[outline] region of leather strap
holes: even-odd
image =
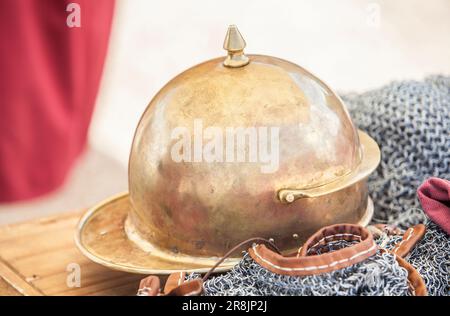
[[[355,264],[362,261],[375,254],[377,250],[377,246],[368,230],[361,226],[350,224],[339,224],[325,227],[321,229],[309,238],[301,249],[298,257],[285,257],[270,250],[264,245],[255,245],[249,249],[249,253],[252,258],[262,266],[268,270],[278,274],[289,275],[297,275],[301,276],[319,274],[325,273],[344,268]],[[317,255],[315,252],[319,245],[324,245],[337,240],[359,241],[354,245],[328,253]]]
[[[203,281],[199,278],[196,279],[188,281],[184,281],[179,285],[175,287],[168,292],[164,292],[165,297],[166,296],[197,296],[202,294],[203,290]]]
[[[155,296],[159,295],[160,291],[160,281],[158,277],[156,276],[148,276],[140,281],[140,284],[139,289],[137,293],[138,296]]]
[[[169,276],[166,282],[164,289],[164,296],[196,296],[201,294],[203,290],[203,281],[200,279],[196,279],[189,281],[185,280],[186,272],[180,272],[178,273],[174,273]]]
[[[168,278],[163,292],[160,291],[160,279],[156,276],[149,276],[141,280],[139,289],[137,295],[140,296],[196,296],[201,294],[203,290],[203,281],[200,279],[196,279],[188,281],[185,281],[185,272],[180,272],[171,274]]]
[[[185,272],[176,272],[178,273],[174,273],[170,274],[166,281],[163,292],[166,293],[168,293],[175,289],[177,287],[184,283],[186,274]]]
[[[392,252],[403,259],[412,249],[423,237],[425,233],[426,229],[425,225],[419,223],[418,225],[411,227],[405,232],[401,241],[395,245]]]
[[[388,252],[395,255],[395,257],[399,265],[400,266],[406,269],[408,273],[408,280],[412,294],[415,296],[428,296],[428,294],[425,283],[422,277],[419,273],[411,264],[401,257],[395,254],[391,251],[383,249],[381,249],[381,251]]]

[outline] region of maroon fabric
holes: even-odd
[[[427,180],[420,186],[417,193],[422,206],[428,217],[450,235],[450,181],[434,177]]]
[[[74,1],[58,0],[0,0],[0,202],[26,199],[38,196],[54,189],[62,183],[72,164],[85,147],[87,132],[98,89],[107,48],[114,7],[114,0],[78,0]],[[68,27],[66,21],[69,14],[66,10],[68,3],[76,3],[80,5],[81,27]]]

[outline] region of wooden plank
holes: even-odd
[[[33,281],[33,284],[44,292],[48,294],[64,293],[68,291],[73,292],[83,292],[83,289],[89,288],[89,292],[93,285],[94,286],[100,284],[109,284],[113,287],[116,283],[113,280],[120,280],[124,279],[137,284],[142,277],[143,276],[127,274],[120,272],[109,270],[104,270],[106,269],[93,263],[91,264],[80,266],[81,270],[80,281],[82,288],[79,290],[75,288],[69,288],[66,281],[69,274],[65,271],[58,274],[49,275],[45,277],[41,277]]]
[[[97,282],[93,284],[88,285],[82,284],[82,287],[76,288],[67,289],[63,291],[59,291],[55,293],[50,292],[49,294],[52,295],[56,294],[61,295],[100,295],[100,293],[110,292],[109,296],[110,295],[117,295],[116,289],[120,289],[125,286],[129,288],[134,290],[125,294],[126,295],[135,295],[137,291],[139,283],[139,279],[137,275],[130,279],[129,275],[111,279],[101,282]]]
[[[7,281],[0,277],[0,295],[9,296],[22,296],[22,294],[12,287]]]
[[[60,252],[65,249],[70,249],[74,240],[61,237],[69,228],[66,229],[60,229],[52,231],[49,233],[43,233],[39,235],[30,235],[4,242],[0,242],[1,256],[9,262],[18,261],[22,259],[37,256],[46,256],[56,252]],[[10,247],[11,243],[15,245],[15,248]],[[72,232],[73,227],[70,228]]]
[[[94,296],[95,295],[105,295],[109,296],[116,295],[126,296],[135,295],[135,293],[137,293],[139,283],[133,282],[111,289],[107,289],[95,292]]]
[[[25,276],[28,277],[35,275],[42,277],[63,272],[65,272],[69,264],[74,263],[78,264],[81,266],[91,261],[80,254],[79,251],[73,247],[68,247],[66,248],[58,249],[54,251],[40,254],[33,254],[29,256],[23,257],[17,260],[10,260],[10,264],[12,265]]]
[[[3,280],[5,281],[18,292],[23,295],[28,296],[42,296],[43,293],[27,282],[11,267],[7,263],[0,259],[0,274]]]
[[[31,234],[32,235],[41,234],[50,231],[52,231],[53,227],[72,228],[78,221],[84,211],[78,211],[74,212],[64,213],[43,218],[30,220],[25,222],[11,224],[0,226],[0,241],[14,240],[18,238],[26,236]]]
[[[111,270],[92,262],[83,256],[76,247],[73,239],[75,228],[82,213],[78,211],[66,214],[0,227],[0,295],[135,295],[142,275],[137,275]],[[70,273],[67,269],[69,263],[75,263],[80,266],[81,286],[72,288],[67,285],[67,279]]]

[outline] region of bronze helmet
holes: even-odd
[[[377,145],[366,135],[357,131],[342,101],[328,86],[306,70],[290,62],[273,57],[258,55],[243,55],[245,44],[236,27],[232,26],[229,30],[224,45],[229,57],[213,59],[183,72],[164,86],[149,104],[136,130],[129,161],[129,187],[132,209],[129,215],[129,225],[141,238],[162,249],[197,256],[219,256],[236,243],[254,236],[273,238],[278,246],[284,249],[295,247],[322,226],[341,222],[356,223],[362,220],[366,212],[368,201],[366,178],[378,164],[379,156]],[[267,159],[255,159],[253,144],[273,153],[276,148],[250,140],[250,136],[261,136],[261,127],[265,128],[266,140],[271,140],[275,130],[270,127],[278,128],[278,169],[272,172],[263,172],[275,164]],[[238,161],[238,131],[247,128],[246,158]],[[235,148],[227,148],[227,129],[234,128]],[[183,160],[173,158],[173,149],[180,141],[187,146],[179,146]],[[201,157],[204,153],[211,149],[211,157]],[[215,140],[221,136],[223,147]],[[226,158],[227,150],[233,153]]]
[[[235,244],[252,237],[271,238],[281,250],[297,249],[306,238],[323,226],[339,223],[369,223],[373,210],[366,186],[367,176],[379,165],[380,153],[377,144],[366,134],[356,129],[343,102],[335,92],[318,78],[300,66],[275,57],[244,54],[245,42],[235,26],[230,26],[224,44],[229,56],[214,59],[195,66],[178,75],[163,87],[150,102],[136,129],[129,161],[129,197],[130,205],[123,227],[126,237],[138,248],[157,255],[165,260],[176,258],[205,266],[211,262],[211,257],[221,256]]]

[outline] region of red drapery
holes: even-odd
[[[36,197],[54,189],[61,184],[74,161],[84,148],[89,124],[98,89],[107,48],[114,7],[114,0],[1,0],[0,5],[0,202],[26,199]],[[81,27],[70,28],[67,24],[67,16],[73,12],[66,12],[68,3],[79,4]]]

